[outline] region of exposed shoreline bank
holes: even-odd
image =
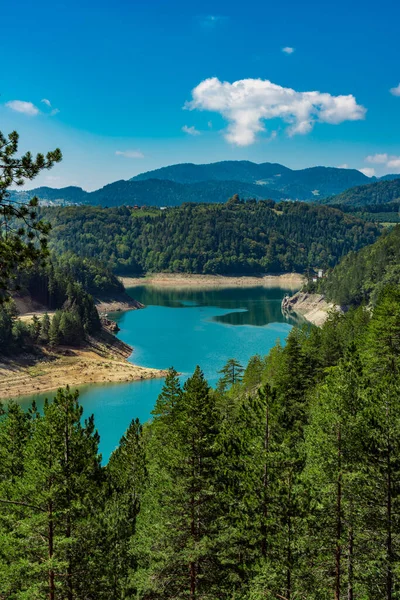
[[[153,287],[174,288],[196,288],[203,289],[221,287],[227,288],[232,287],[283,287],[295,290],[302,286],[305,280],[303,275],[296,273],[291,273],[279,275],[244,276],[207,275],[172,273],[155,273],[142,277],[121,277],[120,279],[126,288],[131,288],[139,286],[148,285]]]
[[[332,311],[341,311],[341,307],[332,303],[327,302],[323,294],[311,294],[300,291],[290,297],[284,298],[282,302],[282,310],[288,312],[292,311],[303,316],[308,321],[319,327],[323,325]]]
[[[0,400],[16,399],[20,397],[46,392],[54,392],[59,388],[68,385],[73,388],[88,384],[126,382],[165,377],[167,372],[163,370],[138,366],[126,361],[132,352],[132,348],[105,331],[100,340],[92,338],[89,344],[81,348],[60,347],[53,351],[42,349],[39,355],[24,355],[8,359],[3,359],[0,363]]]

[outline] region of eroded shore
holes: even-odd
[[[297,273],[291,273],[279,275],[240,276],[207,275],[187,274],[155,273],[142,277],[124,277],[120,278],[125,287],[128,288],[145,285],[150,285],[154,287],[175,288],[201,288],[205,289],[219,287],[283,287],[295,290],[302,286],[304,282],[304,276]]]
[[[78,387],[85,384],[94,384],[112,382],[125,382],[164,377],[166,376],[166,371],[134,365],[126,360],[132,352],[132,348],[105,331],[100,339],[93,339],[84,347],[80,348],[60,347],[53,351],[42,349],[35,355],[24,355],[0,361],[0,401],[49,391],[54,391],[67,385],[71,387]]]
[[[332,311],[340,311],[341,307],[331,303],[327,302],[322,294],[311,294],[299,291],[291,297],[285,298],[282,302],[282,311],[292,311],[303,316],[308,321],[319,327],[323,325]]]

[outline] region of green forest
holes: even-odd
[[[95,207],[69,207],[42,210],[41,216],[52,225],[49,243],[51,248],[59,254],[71,251],[82,257],[95,257],[118,275],[161,271],[216,274],[233,274],[276,273],[292,271],[304,272],[309,266],[332,267],[345,255],[375,241],[380,233],[379,226],[332,208],[301,203],[275,203],[271,201],[242,201],[235,195],[226,204],[188,204],[162,211],[155,209],[137,210],[126,207],[104,209]]]
[[[267,357],[254,356],[244,370],[234,361],[228,361],[216,390],[210,388],[199,367],[182,387],[172,368],[154,408],[152,421],[143,426],[134,420],[107,464],[103,465],[98,450],[99,437],[92,417],[84,422],[77,393],[61,389],[40,415],[34,406],[24,413],[15,402],[5,406],[0,422],[0,586],[2,598],[134,599],[222,599],[226,600],[366,598],[373,600],[397,598],[400,592],[400,487],[400,430],[399,379],[400,293],[390,286],[380,297],[372,315],[362,307],[331,317],[322,329],[306,327],[292,330],[284,347],[277,345]]]
[[[400,598],[400,303],[399,280],[400,227],[384,232],[376,225],[334,208],[297,203],[243,202],[236,195],[223,205],[185,205],[170,210],[80,207],[38,210],[36,199],[21,207],[6,194],[10,185],[30,179],[62,158],[59,150],[34,157],[29,153],[16,160],[18,136],[0,136],[0,163],[4,164],[0,184],[0,208],[5,216],[0,225],[0,352],[14,354],[38,345],[78,344],[101,329],[94,298],[124,293],[115,273],[140,273],[155,270],[203,273],[257,273],[307,270],[311,265],[330,269],[319,285],[328,298],[347,305],[347,313],[332,312],[322,328],[304,325],[291,329],[284,346],[277,343],[267,356],[253,356],[246,366],[231,358],[220,372],[219,384],[211,388],[199,365],[184,383],[171,366],[148,423],[133,420],[106,464],[99,451],[100,436],[93,416],[84,419],[78,391],[60,388],[40,412],[34,401],[25,412],[15,400],[0,405],[0,600],[345,600],[395,600]],[[25,294],[56,313],[34,318],[29,326],[18,320],[10,295]]]
[[[387,285],[399,286],[400,282],[400,226],[395,226],[391,231],[386,231],[374,244],[367,246],[358,252],[351,252],[343,258],[337,266],[329,272],[328,277],[319,284],[319,288],[326,296],[330,300],[340,305],[347,306],[354,306],[362,303],[375,305],[381,293]]]
[[[89,335],[98,334],[102,328],[93,297],[113,296],[124,292],[124,288],[116,276],[95,260],[86,258],[82,259],[67,252],[62,256],[53,255],[45,264],[36,263],[28,268],[19,269],[14,281],[14,294],[27,296],[50,311],[56,311],[54,316],[50,318],[46,312],[41,318],[34,316],[32,323],[26,323],[17,318],[18,314],[12,298],[0,305],[0,355],[13,355],[45,345],[56,346],[62,344],[76,346],[83,344]]]
[[[400,178],[395,179],[380,181],[366,184],[353,187],[337,195],[320,201],[324,203],[339,205],[358,206],[362,206],[371,207],[378,204],[384,204],[398,201],[400,197]]]

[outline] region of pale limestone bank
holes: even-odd
[[[47,392],[51,392],[68,385],[73,388],[88,384],[93,384],[117,382],[126,382],[165,377],[168,371],[138,366],[126,361],[132,352],[132,348],[106,331],[99,338],[91,338],[85,346],[80,348],[61,347],[51,350],[45,348],[37,349],[36,354],[24,355],[8,359],[3,359],[0,363],[0,400],[3,400]]]
[[[207,289],[236,287],[240,288],[249,287],[267,287],[265,288],[280,287],[295,290],[302,286],[305,280],[303,275],[296,273],[290,273],[279,275],[239,276],[209,275],[188,274],[180,273],[156,273],[149,274],[145,277],[123,277],[121,280],[125,287],[128,288],[145,285],[149,285],[153,287]]]
[[[292,296],[284,298],[282,302],[282,312],[294,312],[303,316],[308,321],[320,327],[324,324],[328,317],[330,312],[335,311],[341,311],[341,307],[332,303],[327,302],[323,294],[311,294],[300,291]]]

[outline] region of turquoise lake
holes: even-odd
[[[145,309],[109,314],[121,327],[118,337],[134,348],[130,361],[139,365],[164,369],[173,366],[182,374],[182,380],[187,378],[199,363],[210,384],[215,385],[218,379],[218,372],[229,358],[237,358],[244,366],[253,354],[267,355],[278,339],[283,344],[294,323],[293,319],[283,316],[281,310],[281,301],[284,295],[294,291],[281,288],[228,288],[211,290],[175,289],[159,289],[143,286],[133,288],[127,292],[145,305]],[[93,413],[101,437],[100,448],[105,462],[132,419],[137,417],[143,422],[149,419],[152,408],[163,384],[163,379],[135,382],[84,386],[80,387],[80,398],[86,416]],[[51,393],[21,399],[21,404],[28,406],[34,397],[40,407],[46,397],[51,397]]]

